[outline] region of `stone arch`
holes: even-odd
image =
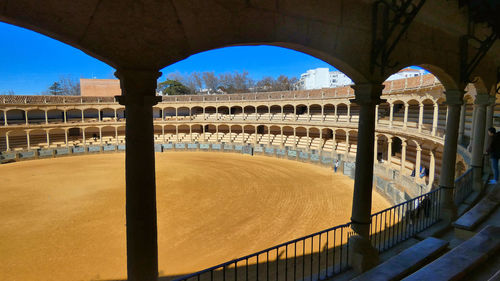
[[[29,110],[26,111],[28,122],[30,124],[36,124],[45,123],[45,111],[38,108]]]

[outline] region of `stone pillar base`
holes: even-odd
[[[349,261],[350,265],[356,272],[360,273],[365,272],[379,264],[380,261],[378,252],[371,244],[370,240],[358,235],[354,235],[349,238]]]

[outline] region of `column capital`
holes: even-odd
[[[444,94],[445,94],[446,98],[445,104],[450,105],[462,105],[463,103],[463,99],[465,92],[466,91],[460,90],[446,90]]]
[[[121,105],[128,105],[132,104],[141,105],[149,105],[153,106],[163,99],[159,96],[155,96],[157,85],[157,79],[161,76],[161,72],[154,70],[119,69],[115,72],[115,76],[120,79],[120,87],[122,91],[122,96],[115,96],[118,101]]]
[[[490,95],[486,93],[478,93],[475,98],[474,103],[474,104],[479,105],[490,105],[492,100]],[[494,96],[493,99],[494,101]]]
[[[365,104],[369,104],[376,105],[387,101],[380,99],[383,90],[385,86],[381,84],[371,83],[367,83],[363,84],[359,84],[353,85],[351,87],[354,91],[355,99],[351,99],[350,102],[355,103],[360,105]]]

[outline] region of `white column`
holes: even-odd
[[[377,126],[379,119],[379,112],[378,114],[379,109],[379,105],[377,104],[375,108],[375,123]]]
[[[28,131],[26,132],[27,142],[27,149],[29,150],[31,148],[30,143],[30,133],[29,135],[30,131]]]
[[[321,105],[321,121],[324,122],[325,120],[324,109],[324,105]]]
[[[281,133],[280,138],[281,136],[281,142],[279,143],[281,143],[280,147],[283,148],[284,144],[283,135],[283,128],[281,125],[280,129],[281,127]]]
[[[101,147],[103,145],[102,134],[102,129],[103,128],[99,127],[99,131],[100,145]]]
[[[416,157],[415,170],[415,174],[414,178],[416,182],[418,178],[419,179],[421,163],[421,150],[422,152],[421,146],[417,144],[416,151]]]
[[[347,122],[350,122],[351,120],[350,108],[350,104],[348,102],[347,107]]]
[[[82,132],[83,144],[84,148],[86,145],[86,141],[85,132],[85,128],[82,128]]]
[[[268,128],[268,147],[271,143],[270,136],[270,126],[266,127]]]
[[[3,111],[4,121],[4,126],[7,126],[8,124],[7,118],[7,114],[6,110]]]
[[[433,116],[432,133],[431,131],[432,136],[435,136],[437,132],[437,127],[439,111],[439,106],[436,102],[433,106],[434,112],[433,111]]]
[[[269,117],[268,115],[269,121],[271,121],[271,108],[272,107],[268,106],[268,113]]]
[[[25,113],[25,124],[28,125],[29,124],[28,115],[28,111],[24,111]]]
[[[404,103],[404,114],[403,129],[406,129],[407,127],[408,114],[408,110],[409,106],[408,103]]]
[[[189,129],[190,139],[191,144],[193,140],[192,137],[192,125],[189,125]]]
[[[293,148],[296,149],[297,145],[296,130],[295,126],[294,128],[293,126],[294,141],[294,143]]]
[[[175,125],[176,131],[176,142],[179,142],[179,136],[178,133],[179,135],[178,130],[178,125]]]
[[[175,111],[175,118],[177,122],[178,120],[178,109],[176,106]]]
[[[420,104],[419,106],[419,110],[418,127],[418,131],[421,132],[422,130],[423,122],[424,108],[424,104]]]
[[[231,126],[230,125],[228,126],[229,130],[229,139],[231,143],[232,141],[232,135]]]
[[[392,102],[390,105],[390,111],[389,124],[389,128],[392,128],[393,122],[393,111],[394,105]]]
[[[378,145],[378,137],[376,134],[374,137],[374,159],[375,163],[379,162],[377,161]],[[379,105],[375,106],[378,107],[378,106]],[[375,116],[377,116],[376,114]]]
[[[9,136],[9,134],[7,133],[5,134],[6,140],[6,147],[7,151],[10,151]]]
[[[84,109],[82,109],[81,112],[81,121],[84,122],[85,122],[84,117]]]
[[[98,121],[101,122],[102,120],[101,115],[101,111],[102,110],[98,109]]]
[[[114,120],[117,121],[117,111],[115,107],[114,112]]]
[[[162,129],[162,135],[163,143],[167,142],[166,141],[165,133],[163,124],[161,127]]]
[[[310,105],[307,105],[307,117],[308,115],[307,120],[310,121],[311,120],[310,107]]]
[[[338,116],[337,109],[338,105],[334,105],[334,116],[335,122],[338,122]]]
[[[67,129],[64,130],[65,136],[65,144],[67,148],[69,144],[68,143],[68,134]]]
[[[389,138],[387,143],[388,143],[387,161],[390,168],[392,165],[392,143],[393,141],[391,136],[390,138]]]
[[[401,161],[401,174],[404,174],[405,170],[406,154],[406,152],[407,144],[405,140],[402,140],[402,144]]]
[[[47,147],[50,146],[50,139],[49,132],[47,129],[46,133],[46,137]]]
[[[435,176],[435,153],[434,149],[431,149],[429,152],[430,157],[429,168],[429,177],[428,190],[430,190],[431,189],[434,182]]]
[[[203,107],[203,120],[206,120],[205,109],[205,107]]]
[[[67,116],[67,111],[65,110],[63,111],[64,123],[67,123],[67,117],[66,114]]]
[[[45,124],[48,124],[48,115],[47,110],[43,111],[45,112]]]
[[[284,119],[284,111],[283,107],[285,106],[281,106],[281,121],[285,120]]]
[[[346,140],[345,153],[346,157],[348,156],[350,148],[349,139],[349,131],[347,131],[346,134]]]
[[[115,142],[117,146],[119,144],[118,135],[118,127],[115,127]],[[116,113],[116,110],[115,111]]]

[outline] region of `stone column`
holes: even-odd
[[[334,105],[334,116],[335,122],[338,122],[338,116],[337,109],[338,105]]]
[[[101,115],[101,111],[102,110],[98,109],[98,120],[99,122],[102,121]]]
[[[100,146],[104,145],[103,144],[102,135],[102,129],[103,128],[99,127],[99,132]]]
[[[347,122],[350,122],[351,120],[350,108],[350,104],[347,104]]]
[[[126,124],[126,213],[127,259],[128,280],[158,280],[157,220],[156,205],[155,164],[153,133],[153,121],[152,106],[161,101],[161,97],[156,97],[157,78],[162,74],[156,71],[134,70],[118,70],[116,75],[120,80],[120,84],[122,91],[122,96],[117,96],[119,103],[124,105],[127,113]]]
[[[378,112],[379,108],[379,107],[378,103],[375,108],[375,124],[378,124],[379,116]]]
[[[428,190],[430,190],[431,189],[434,182],[435,176],[435,151],[434,149],[430,149],[429,153],[430,157],[429,168],[429,177]]]
[[[336,152],[336,144],[337,146],[336,139],[336,131],[334,130],[332,130],[332,149],[331,154],[333,157],[333,153]]]
[[[422,131],[423,123],[424,108],[424,104],[420,104],[419,106],[419,110],[418,125],[418,132],[421,132]]]
[[[389,128],[392,128],[393,122],[393,111],[394,105],[392,102],[390,105],[390,111],[389,124]]]
[[[374,138],[374,160],[376,164],[377,161],[378,145],[378,136],[375,135]],[[377,106],[378,108],[378,105]]]
[[[205,109],[205,107],[203,107],[203,120],[206,120]]]
[[[229,131],[229,142],[232,143],[232,136],[231,125],[228,125]]]
[[[255,120],[258,120],[258,110],[256,106],[255,109]]]
[[[64,123],[67,123],[67,115],[66,117],[67,113],[66,110],[63,111]]]
[[[191,144],[193,140],[192,137],[192,125],[189,125],[190,140]]]
[[[310,106],[311,105],[307,105],[307,119],[309,123],[311,121]]]
[[[439,113],[439,106],[436,102],[433,106],[434,111],[433,114],[432,133],[431,131],[432,136],[435,136],[437,132],[438,117]]]
[[[281,136],[280,134],[281,139],[281,143],[280,147],[283,148],[284,144],[283,135],[283,127],[282,126],[280,127],[281,131]]]
[[[285,106],[281,106],[281,121],[285,120],[284,119],[284,111],[283,107]]]
[[[4,119],[4,126],[7,126],[8,124],[7,117],[7,113],[4,109],[3,113]]]
[[[6,150],[9,151],[10,151],[9,136],[8,131],[5,135],[6,141]]]
[[[176,142],[179,142],[179,136],[178,129],[178,125],[175,125],[176,131]]]
[[[85,122],[84,115],[84,109],[82,109],[81,112],[81,121],[84,122]]]
[[[27,136],[26,134],[27,140],[27,149],[29,150],[31,148],[30,145],[30,131],[27,131]]]
[[[467,145],[467,149],[470,153],[472,151],[472,147],[474,142],[475,137],[474,134],[474,128],[471,128],[471,133],[468,146]],[[472,121],[473,126],[476,122],[477,112],[477,108],[475,105],[473,109],[472,120]]]
[[[86,147],[86,141],[85,132],[85,128],[82,128],[82,134],[83,142],[83,146]]]
[[[48,115],[47,110],[43,111],[45,112],[45,124],[48,124]]]
[[[270,136],[270,126],[266,127],[268,128],[268,147],[271,143]]]
[[[439,185],[442,189],[441,200],[441,218],[446,221],[449,222],[453,221],[457,215],[457,209],[455,205],[453,196],[455,175],[455,168],[457,149],[457,145],[460,113],[463,102],[464,91],[460,90],[449,90],[445,92],[448,115],[448,121],[446,124],[446,131],[444,147]]]
[[[392,166],[392,137],[390,138],[388,138],[388,151],[387,160],[389,167]]]
[[[293,148],[296,149],[297,145],[296,133],[296,129],[297,128],[293,127],[294,141]]]
[[[461,108],[460,119],[459,128],[458,143],[460,144],[464,144],[465,140],[464,139],[465,126],[466,108],[466,104],[464,103]]]
[[[408,112],[409,105],[407,104],[409,103],[404,103],[404,116],[403,125],[403,129],[407,129]]]
[[[254,126],[255,135],[254,142],[254,146],[258,145],[257,144],[258,132],[258,127],[256,126]]]
[[[348,157],[350,145],[349,134],[350,136],[349,131],[347,131],[346,134],[346,140],[345,153],[346,157]],[[359,138],[359,135],[358,136]]]
[[[116,122],[118,118],[117,117],[117,110],[115,107],[114,112],[114,119]],[[163,112],[162,114],[162,118],[161,118],[163,121]]]
[[[324,109],[324,105],[321,105],[321,121],[324,122],[325,120]]]
[[[219,137],[218,130],[218,125],[215,125],[216,129],[216,142],[219,142],[219,138],[217,137]]]
[[[47,147],[51,146],[50,145],[50,137],[48,129],[46,132],[46,139]]]
[[[401,174],[404,175],[405,169],[406,156],[406,152],[407,144],[405,140],[402,140],[402,144],[401,159]]]
[[[65,144],[67,148],[68,146],[68,133],[67,129],[64,130],[65,136]]]
[[[416,157],[415,170],[415,174],[414,178],[416,182],[420,175],[421,157],[421,150],[422,152],[421,146],[417,144],[416,151]]]
[[[28,111],[24,111],[25,123],[27,126],[29,124],[28,113]]]
[[[115,127],[115,143],[118,147],[119,144],[118,135],[118,127]],[[117,147],[116,149],[118,149]]]
[[[484,146],[486,126],[486,108],[490,101],[488,93],[480,93],[478,92],[475,99],[476,115],[473,126],[473,135],[475,135],[474,142],[472,145],[472,156],[471,163],[473,175],[473,189],[481,193],[483,190],[482,176],[483,170],[483,152]]]
[[[268,115],[269,119],[268,117],[269,121],[271,121],[271,108],[272,107],[268,106],[268,113],[269,117]]]
[[[360,107],[360,112],[358,126],[358,131],[356,161],[355,178],[351,221],[352,228],[357,234],[349,239],[350,262],[352,267],[359,272],[363,272],[377,265],[379,261],[378,252],[371,244],[369,235],[370,229],[372,200],[373,180],[375,124],[375,106],[381,103],[380,97],[384,86],[379,84],[361,84],[352,86],[355,93],[355,99],[351,101],[357,103]]]

